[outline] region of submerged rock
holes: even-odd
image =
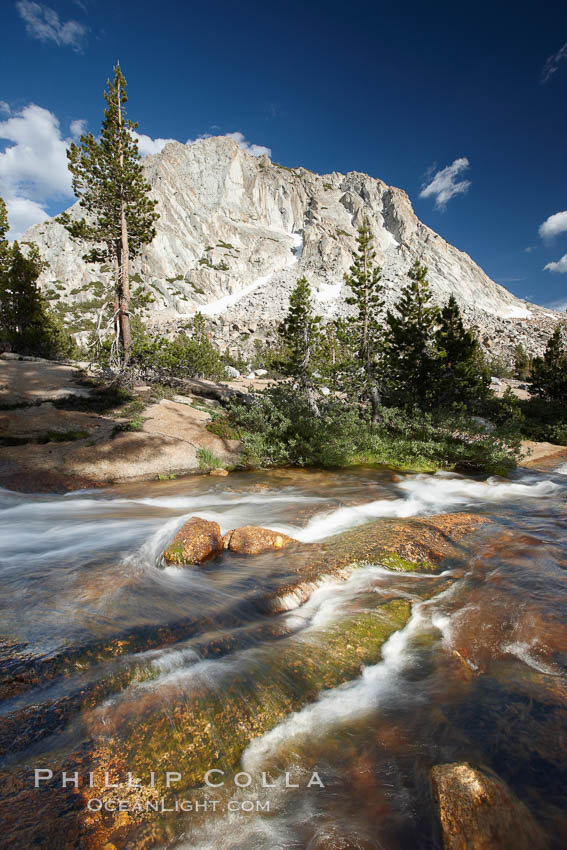
[[[256,603],[272,613],[283,611],[289,607],[287,598],[292,597],[297,601],[305,602],[316,588],[322,576],[341,573],[345,568],[366,563],[382,565],[394,571],[438,574],[449,565],[462,564],[467,556],[467,550],[462,541],[492,522],[487,517],[463,512],[429,517],[404,519],[385,518],[353,528],[329,538],[320,544],[305,544],[289,566],[296,575],[262,600]]]
[[[219,523],[205,520],[198,517],[193,517],[185,523],[165,550],[163,556],[166,564],[191,565],[200,564],[215,557],[221,553],[223,546]]]
[[[253,555],[269,551],[279,550],[299,542],[283,533],[260,527],[249,525],[228,532],[224,537],[224,548],[239,554]]]
[[[110,714],[102,707],[86,706],[82,719],[89,744],[73,754],[66,750],[35,761],[36,766],[52,770],[55,778],[36,790],[30,782],[29,768],[18,768],[0,779],[0,817],[11,847],[11,836],[18,836],[17,847],[70,846],[93,850],[133,847],[144,850],[167,845],[178,832],[180,814],[168,807],[176,792],[189,791],[195,799],[202,799],[203,774],[211,768],[226,770],[227,783],[249,741],[270,730],[291,713],[316,700],[322,691],[359,677],[364,667],[380,660],[382,647],[389,636],[406,624],[412,611],[408,599],[382,600],[374,594],[374,609],[354,612],[329,625],[267,645],[261,657],[246,655],[238,665],[226,665],[221,679],[199,676],[162,683],[159,688],[139,688],[124,694],[117,711]],[[79,789],[64,787],[58,780],[62,771],[79,772]],[[167,788],[167,770],[179,771],[182,777]],[[126,801],[129,811],[113,810],[116,800]],[[37,818],[37,794],[42,807],[42,818]],[[130,784],[128,770],[140,784]],[[155,771],[155,784],[150,784],[151,771]],[[68,840],[64,845],[59,841],[62,834]],[[265,673],[258,676],[258,664]],[[94,800],[94,809],[86,808]]]
[[[543,850],[547,845],[544,835],[525,804],[518,799],[504,781],[486,768],[474,768],[468,763],[435,765],[430,772],[431,783],[438,809],[442,830],[444,850]]]
[[[122,703],[117,727],[109,725],[108,718],[96,710],[86,719],[94,746],[89,755],[89,768],[100,781],[110,769],[119,782],[119,788],[83,786],[81,790],[83,803],[94,797],[104,799],[128,797],[127,773],[137,776],[148,776],[155,770],[155,787],[145,789],[152,798],[158,799],[167,793],[164,773],[174,764],[183,765],[182,775],[175,786],[176,792],[201,785],[205,772],[213,767],[231,773],[250,740],[264,734],[293,712],[316,700],[321,692],[357,678],[365,666],[380,661],[382,645],[395,632],[405,626],[411,615],[411,603],[405,599],[393,599],[377,604],[376,609],[350,614],[324,628],[276,643],[266,649],[260,662],[266,674],[259,676],[252,657],[233,669],[227,668],[225,676],[219,681],[196,678],[189,689],[179,689],[179,683],[138,692]],[[111,818],[96,811],[88,815],[99,837],[112,835]],[[138,815],[132,815],[132,829],[139,825]]]

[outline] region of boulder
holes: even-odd
[[[430,779],[440,818],[444,850],[543,850],[547,845],[546,838],[525,804],[518,799],[504,781],[486,768],[474,768],[469,763],[438,764],[431,769]]]
[[[271,551],[283,549],[297,541],[283,533],[255,526],[245,526],[240,528],[230,531],[224,536],[224,548],[236,553],[250,555],[259,554],[267,551]]]
[[[191,565],[200,564],[217,556],[222,552],[223,540],[218,523],[210,521],[197,517],[191,517],[181,528],[165,550],[163,556],[166,564]]]
[[[490,433],[494,432],[496,429],[496,425],[482,417],[478,416],[472,416],[471,419],[478,425],[482,427],[485,432]]]

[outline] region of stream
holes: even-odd
[[[284,470],[133,484],[63,495],[23,495],[0,489],[0,661],[3,699],[0,703],[0,759],[9,780],[1,847],[214,850],[407,850],[442,846],[429,784],[429,769],[436,764],[466,761],[493,769],[528,807],[553,849],[567,847],[567,463],[553,472],[517,471],[508,479],[470,479],[454,474],[396,476],[370,469],[335,472]],[[274,616],[258,602],[290,580],[293,554],[283,551],[248,557],[230,554],[199,568],[163,567],[160,553],[185,521],[194,515],[220,523],[222,533],[247,523],[279,530],[308,545],[371,522],[464,511],[491,519],[438,574],[396,572],[372,561],[321,580],[307,599]],[[172,810],[142,816],[93,810],[92,824],[72,782],[62,790],[61,770],[78,771],[80,785],[95,771],[93,798],[106,768],[121,783],[120,764],[133,771],[140,798],[151,798],[152,770],[160,783],[170,771]],[[409,614],[373,654],[366,653],[361,623],[377,622],[390,601],[406,605]],[[37,767],[54,775],[32,787]],[[45,801],[35,820],[29,808],[37,800]],[[186,801],[185,811],[175,809],[175,800]]]

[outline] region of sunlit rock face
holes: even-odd
[[[366,219],[374,233],[377,262],[381,265],[386,304],[391,308],[407,278],[407,271],[416,258],[427,266],[435,299],[441,304],[453,292],[462,306],[469,322],[476,325],[487,347],[503,351],[522,341],[530,351],[540,351],[558,315],[520,300],[490,279],[467,254],[459,251],[419,221],[405,192],[360,172],[319,175],[302,168],[288,169],[271,162],[267,156],[253,157],[229,137],[212,137],[193,144],[169,143],[162,152],[144,159],[144,169],[160,214],[155,239],[132,265],[133,285],[140,284],[155,297],[147,318],[166,332],[181,328],[199,310],[210,318],[215,341],[233,348],[251,347],[255,338],[262,338],[285,313],[291,288],[302,274],[311,283],[318,312],[327,320],[349,312],[344,298],[350,293],[343,279],[352,259],[357,229]],[[40,279],[43,287],[62,303],[83,304],[92,300],[94,281],[110,282],[110,269],[84,264],[85,245],[74,243],[63,227],[53,220],[29,229],[23,240],[35,240],[49,266]],[[70,215],[78,215],[81,209],[75,204]]]

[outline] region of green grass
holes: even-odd
[[[196,456],[199,463],[199,467],[204,470],[208,470],[221,468],[225,467],[222,461],[214,452],[206,448],[202,447],[197,450]]]

